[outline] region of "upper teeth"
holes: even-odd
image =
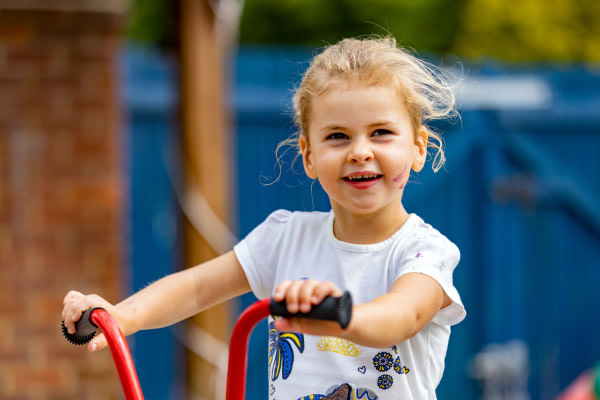
[[[370,179],[378,178],[376,177],[379,175],[375,174],[370,174],[368,175],[356,175],[348,177],[349,180]]]

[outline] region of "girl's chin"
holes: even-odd
[[[377,202],[360,202],[336,203],[332,202],[334,212],[338,213],[346,213],[350,215],[362,216],[366,217],[380,214],[384,214],[389,212],[394,213],[396,212],[403,213],[404,209],[400,201],[385,202],[387,203]]]
[[[359,216],[368,216],[379,213],[384,208],[374,205],[349,205],[347,206],[339,206],[338,211],[344,213]]]

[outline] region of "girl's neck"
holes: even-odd
[[[335,217],[333,225],[334,234],[337,239],[344,242],[358,244],[374,244],[384,241],[390,237],[405,223],[408,218],[408,214],[403,207],[395,210],[383,210],[379,212],[370,214],[356,214],[350,213],[340,207],[334,207],[333,208]]]

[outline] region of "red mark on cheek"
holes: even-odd
[[[406,182],[404,182],[404,179],[406,175],[406,171],[405,171],[401,173],[396,177],[392,181],[396,183],[401,182],[401,184],[398,189],[402,189],[406,186]]]
[[[400,186],[399,185],[399,190],[401,190],[405,188],[407,182],[404,179],[407,174],[407,161],[405,161],[404,171],[397,176],[397,177],[393,179],[393,182],[398,183],[398,182],[402,182]]]

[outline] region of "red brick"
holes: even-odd
[[[120,270],[123,254],[120,225],[122,198],[118,132],[120,118],[116,103],[117,80],[113,73],[122,20],[116,16],[94,13],[3,11],[0,15],[0,266],[0,399],[120,399],[118,380],[109,352],[92,355],[68,344],[60,334],[60,314],[64,295],[71,287],[86,292],[97,292],[114,301],[121,298]]]

